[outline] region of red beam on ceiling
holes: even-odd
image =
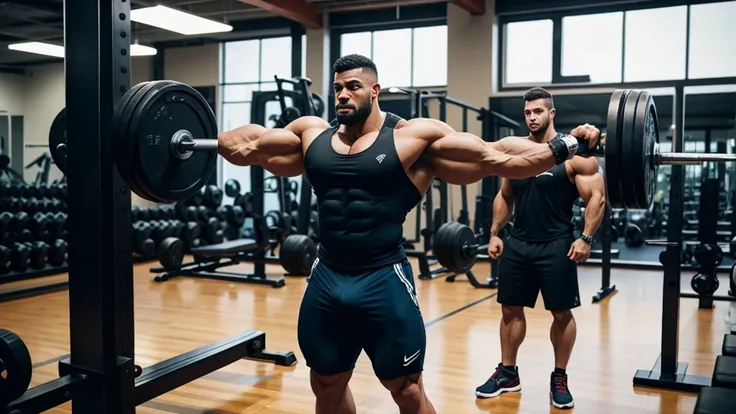
[[[485,0],[452,0],[453,3],[462,8],[472,15],[483,15],[485,12]]]
[[[302,24],[308,28],[321,28],[323,25],[322,17],[317,8],[316,4],[307,2],[303,0],[239,0],[239,1],[252,6],[260,8]]]

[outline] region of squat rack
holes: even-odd
[[[29,389],[23,396],[3,408],[1,412],[43,412],[71,400],[74,414],[134,413],[137,406],[243,358],[266,360],[285,365],[296,362],[293,353],[277,354],[265,352],[265,332],[247,331],[142,369],[134,363],[134,323],[133,262],[131,250],[131,191],[118,172],[115,162],[110,130],[115,105],[130,87],[130,2],[126,0],[75,0],[64,3],[66,109],[69,141],[68,150],[68,213],[69,237],[69,261],[70,356],[58,362],[60,378]]]

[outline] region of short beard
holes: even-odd
[[[354,111],[348,114],[341,115],[337,113],[336,118],[339,124],[346,125],[354,125],[365,121],[372,112],[372,100],[369,96],[366,101],[361,103]]]
[[[549,128],[549,123],[545,124],[547,125],[540,125],[537,131],[533,132],[530,131],[531,134],[535,141],[540,142],[545,136]]]

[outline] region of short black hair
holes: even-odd
[[[341,57],[336,60],[333,66],[334,73],[340,73],[355,69],[365,68],[371,70],[377,77],[377,69],[375,63],[369,58],[362,55],[354,54],[349,54]]]
[[[541,99],[550,99],[550,108],[554,107],[554,103],[552,95],[545,89],[540,87],[536,87],[529,90],[524,94],[524,101],[529,102]]]

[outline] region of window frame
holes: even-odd
[[[543,86],[551,91],[585,89],[595,88],[603,90],[621,88],[644,89],[678,86],[704,86],[709,85],[732,84],[736,83],[736,77],[702,78],[691,79],[689,75],[690,47],[690,25],[691,7],[703,4],[716,3],[726,1],[690,2],[682,0],[656,0],[652,2],[629,4],[625,6],[617,5],[561,10],[539,13],[518,13],[499,15],[498,20],[499,29],[495,45],[498,60],[495,78],[497,86],[493,92],[520,92],[536,86]],[[626,63],[626,55],[625,42],[627,12],[632,11],[674,7],[686,6],[685,48],[685,78],[681,79],[633,82],[624,82],[624,71]],[[592,83],[588,75],[563,77],[561,71],[562,61],[562,18],[567,17],[606,13],[623,11],[621,41],[622,45],[621,70],[621,82],[605,83]],[[553,20],[553,45],[552,82],[548,84],[515,83],[511,84],[506,82],[506,27],[510,23],[547,19]]]

